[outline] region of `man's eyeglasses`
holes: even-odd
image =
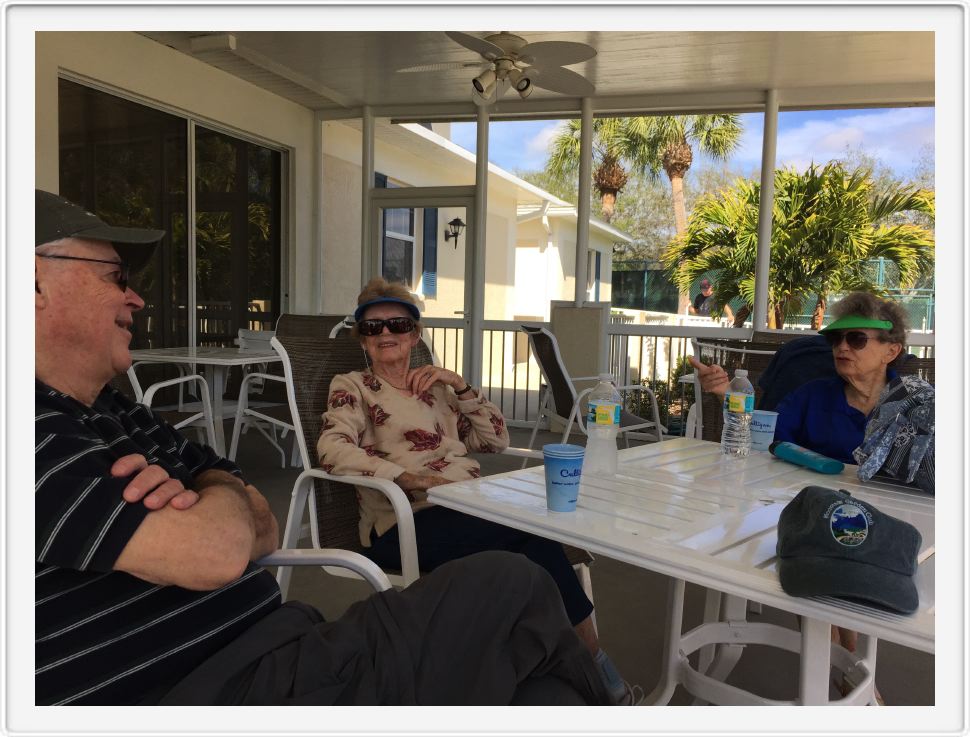
[[[118,272],[112,272],[115,282],[124,293],[127,289],[130,273],[130,267],[127,263],[120,261],[116,261],[52,254],[48,255],[38,254],[41,258],[80,261],[108,264],[119,268]]]
[[[838,330],[823,333],[830,346],[834,348],[838,347],[844,339],[848,346],[854,350],[863,350],[870,339],[869,335],[861,331],[855,330],[842,331]]]
[[[385,320],[379,319],[368,319],[357,322],[359,333],[364,336],[373,336],[380,335],[383,331],[385,324],[390,332],[396,334],[403,334],[413,332],[415,325],[414,321],[408,317],[394,317]]]

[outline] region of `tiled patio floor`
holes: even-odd
[[[591,570],[601,644],[610,653],[626,679],[641,685],[648,694],[658,680],[667,587],[666,577],[613,560],[598,557]],[[878,651],[877,683],[888,705],[933,705],[935,688],[934,656],[880,641]],[[793,654],[761,646],[749,646],[727,682],[769,698],[792,699],[797,693],[797,659]],[[279,455],[254,431],[242,437],[239,461],[250,480],[267,496],[281,524],[285,522],[293,482],[299,472],[279,467]],[[318,569],[296,569],[289,596],[316,606],[328,618],[338,618],[349,604],[369,594],[369,586],[351,579],[330,576]],[[687,629],[701,622],[704,591],[688,584],[684,620]],[[771,621],[795,628],[795,616],[765,607],[761,615],[750,614],[751,621]],[[487,457],[483,459],[483,472],[494,473],[518,467],[513,457]],[[528,439],[528,431],[512,429],[513,445],[524,446]],[[691,698],[680,688],[670,702],[675,705],[690,704]],[[541,432],[538,444],[554,441],[551,434]],[[830,696],[839,697],[834,688]]]

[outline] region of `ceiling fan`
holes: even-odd
[[[562,67],[591,59],[598,53],[590,46],[582,43],[561,41],[543,41],[531,43],[516,35],[506,32],[489,35],[483,38],[455,31],[445,31],[446,35],[457,43],[481,55],[486,62],[448,62],[419,65],[398,69],[397,72],[420,72],[467,68],[483,69],[472,81],[473,100],[480,105],[488,105],[497,100],[512,86],[522,98],[527,98],[536,87],[571,96],[583,97],[593,95],[595,86],[582,76]]]

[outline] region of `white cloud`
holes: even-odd
[[[934,143],[934,108],[896,108],[890,109],[780,113],[779,118],[779,133],[776,154],[777,166],[804,169],[812,162],[821,163],[844,156],[847,148],[861,148],[901,175],[907,174],[911,170],[922,146]],[[763,116],[754,114],[743,115],[744,131],[740,145],[731,160],[743,168],[761,166]]]
[[[564,125],[565,124],[557,121],[546,125],[526,141],[525,147],[527,156],[531,159],[537,155],[541,158],[538,165],[542,167],[547,157],[550,144]]]

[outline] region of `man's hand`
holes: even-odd
[[[136,474],[123,491],[123,498],[131,504],[141,500],[149,510],[159,510],[167,504],[178,510],[188,509],[198,501],[198,494],[194,491],[185,489],[179,480],[171,478],[166,470],[161,466],[148,463],[146,457],[140,454],[130,454],[115,461],[111,468],[111,476],[124,478]]]
[[[701,383],[702,391],[707,392],[722,397],[726,394],[730,381],[729,377],[723,368],[715,364],[709,366],[701,362],[694,357],[690,355],[689,360],[697,373]]]

